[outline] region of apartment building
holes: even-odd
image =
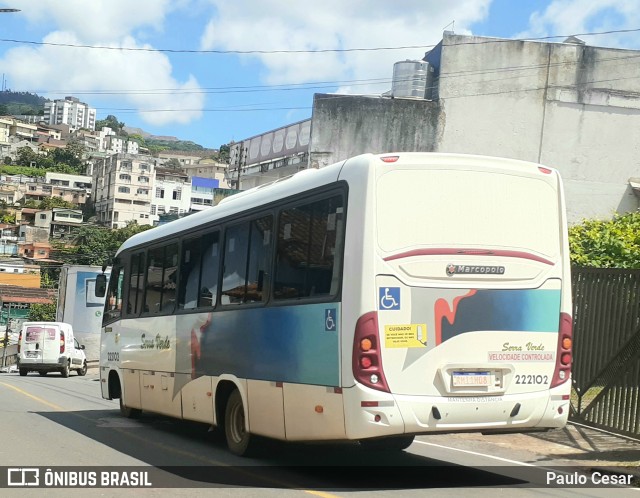
[[[124,138],[119,137],[115,135],[106,135],[103,142],[104,151],[108,153],[115,154],[121,153],[132,154],[139,154],[139,145],[137,142],[128,140]]]
[[[13,120],[8,118],[0,117],[0,143],[9,143],[10,129],[13,123]]]
[[[148,156],[119,153],[105,158],[95,158],[93,167],[92,178],[94,193],[94,203],[97,217],[99,222],[113,228],[125,227],[128,222],[135,221],[139,224],[144,225],[152,224],[151,216],[152,183],[155,172],[155,158]]]
[[[153,222],[159,221],[160,215],[167,214],[172,214],[181,215],[190,212],[191,196],[191,185],[188,175],[182,171],[166,168],[156,167],[153,183],[153,196],[150,214]]]
[[[218,162],[210,158],[205,158],[193,164],[186,164],[182,165],[182,169],[188,176],[192,177],[207,178],[217,180],[219,184],[214,188],[221,188],[225,189],[230,188],[226,178],[228,168],[227,164]]]
[[[47,125],[68,124],[72,131],[77,129],[84,128],[92,131],[95,130],[96,114],[96,110],[85,103],[74,97],[69,96],[64,99],[60,99],[50,102],[46,102],[44,108],[44,120]]]
[[[53,185],[44,181],[37,181],[19,185],[19,189],[24,193],[25,201],[33,200],[37,202],[41,201],[47,197],[57,197],[75,205],[82,206],[86,204],[89,194],[85,188],[76,188],[59,185]]]
[[[54,186],[68,187],[76,189],[85,189],[90,195],[92,186],[92,180],[91,176],[83,175],[76,175],[53,172],[45,172],[45,183],[48,183]]]

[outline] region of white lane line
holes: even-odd
[[[415,440],[413,443],[436,447],[460,452],[492,459],[523,466],[534,467],[548,471],[567,475],[571,475],[571,473],[560,470],[557,468],[553,468],[512,460],[478,452],[451,447],[443,445]],[[635,487],[631,488],[620,485],[614,485],[613,488],[620,488],[629,489],[640,493],[640,488]]]
[[[437,444],[433,443],[429,443],[421,441],[414,441],[414,444],[421,444],[460,452],[483,457],[489,458],[503,462],[524,466],[535,467],[539,467],[538,465],[507,459],[473,451],[456,448]]]

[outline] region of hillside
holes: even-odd
[[[0,91],[0,115],[7,114],[7,115],[22,114],[42,114],[45,102],[49,99],[27,92],[15,92],[8,90]]]
[[[177,151],[196,153],[204,156],[213,154],[217,151],[208,149],[200,145],[188,140],[181,140],[173,136],[159,136],[153,135],[139,128],[128,127],[118,122],[116,116],[108,116],[106,122],[109,118],[113,118],[120,126],[115,126],[110,123],[105,123],[115,130],[122,129],[124,135],[138,135],[142,137],[145,142],[140,144],[157,152],[162,150]],[[50,100],[36,94],[25,92],[15,92],[8,90],[0,91],[0,116],[5,115],[18,115],[22,114],[33,115],[42,115],[44,110],[44,104]]]

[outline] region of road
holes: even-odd
[[[56,374],[41,377],[33,373],[24,378],[12,373],[0,375],[0,422],[2,429],[2,443],[0,447],[0,466],[28,468],[41,467],[56,471],[63,467],[82,469],[151,470],[152,488],[136,489],[136,493],[146,496],[194,496],[194,487],[207,488],[206,494],[218,496],[262,496],[271,497],[312,495],[327,498],[350,496],[387,496],[402,497],[479,495],[484,496],[610,496],[612,492],[640,496],[634,489],[569,489],[551,488],[546,485],[547,470],[518,460],[518,453],[488,454],[472,441],[457,438],[454,445],[444,436],[418,438],[407,452],[391,454],[368,452],[353,444],[289,444],[265,441],[259,454],[252,458],[239,458],[228,452],[220,435],[203,425],[173,420],[165,417],[146,413],[137,421],[120,417],[117,401],[102,400],[96,370],[90,370],[86,377],[73,375],[65,379]],[[47,496],[87,495],[120,496],[132,493],[131,489],[48,489]],[[43,490],[10,489],[12,496],[40,496]],[[566,476],[572,476],[572,469],[566,469]]]

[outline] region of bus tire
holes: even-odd
[[[44,377],[45,376],[48,374],[48,371],[44,370],[39,370],[38,372],[40,376]]]
[[[28,370],[25,368],[20,368],[19,371],[19,375],[22,376],[26,376],[28,374]]]
[[[121,393],[119,400],[120,411],[121,415],[125,417],[125,418],[136,419],[141,416],[142,410],[140,409],[128,407],[124,405],[123,399],[123,395]]]
[[[61,369],[61,374],[63,378],[67,378],[69,375],[70,367],[68,362],[66,362],[64,366]]]
[[[77,372],[79,376],[83,376],[86,375],[87,371],[87,365],[86,360],[83,364],[82,368],[78,369]]]
[[[360,444],[364,449],[374,451],[402,451],[409,447],[413,443],[415,435],[404,435],[402,436],[395,436],[376,439],[368,439],[360,440]]]
[[[225,410],[224,427],[227,446],[232,453],[239,456],[247,456],[250,452],[251,434],[245,429],[245,420],[244,409],[242,399],[239,391],[236,388],[230,395],[227,402]]]

